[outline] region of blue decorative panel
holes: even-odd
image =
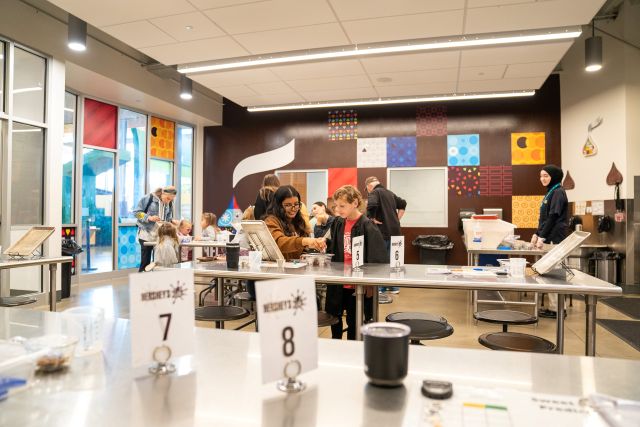
[[[140,266],[141,256],[140,246],[138,242],[137,235],[138,230],[137,226],[118,226],[118,269],[136,268]]]
[[[389,137],[387,140],[387,167],[416,167],[416,137]]]
[[[448,162],[448,166],[480,166],[480,139],[478,134],[469,134],[465,135],[447,135],[447,146],[448,150],[447,154]]]

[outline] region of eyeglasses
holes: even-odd
[[[300,209],[301,205],[301,203],[296,203],[292,204],[288,203],[286,203],[282,205],[284,209],[288,209],[286,210],[293,209]]]

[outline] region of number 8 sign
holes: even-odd
[[[317,368],[317,310],[315,290],[315,284],[312,278],[300,277],[299,278],[263,281],[256,282],[256,292],[260,333],[262,372],[262,381],[266,383],[287,378],[294,378],[300,374]]]

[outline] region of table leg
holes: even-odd
[[[556,352],[559,354],[563,354],[564,348],[564,325],[565,305],[564,307],[565,299],[565,294],[558,294],[557,307],[557,323]]]
[[[379,301],[378,286],[374,286],[373,289],[373,302],[372,300],[373,306],[372,315],[374,323],[379,321]]]
[[[361,331],[361,327],[363,323],[363,310],[364,290],[363,285],[359,284],[356,287],[356,317],[355,315],[356,323],[356,340],[362,340]]]
[[[49,278],[50,284],[49,294],[50,302],[49,300],[50,306],[50,311],[56,312],[56,306],[57,288],[56,279],[57,265],[58,264],[54,263],[49,264],[50,280]]]
[[[217,277],[217,292],[218,306],[223,306],[224,304],[224,278],[219,277],[218,279]],[[224,329],[224,321],[218,321],[220,322],[216,322],[216,327],[219,329]]]
[[[590,356],[595,356],[596,342],[596,312],[597,296],[593,295],[585,295],[586,315],[586,342],[585,355]]]

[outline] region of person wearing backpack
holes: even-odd
[[[173,218],[173,211],[174,207],[173,202],[177,194],[177,189],[173,186],[166,186],[168,187],[158,188],[153,192],[144,196],[139,202],[133,213],[137,220],[138,232],[138,239],[141,246],[141,260],[139,272],[145,271],[145,267],[150,264],[153,250],[153,246],[145,246],[145,242],[153,242],[158,240],[158,228],[161,223],[168,222],[178,225],[179,222]]]

